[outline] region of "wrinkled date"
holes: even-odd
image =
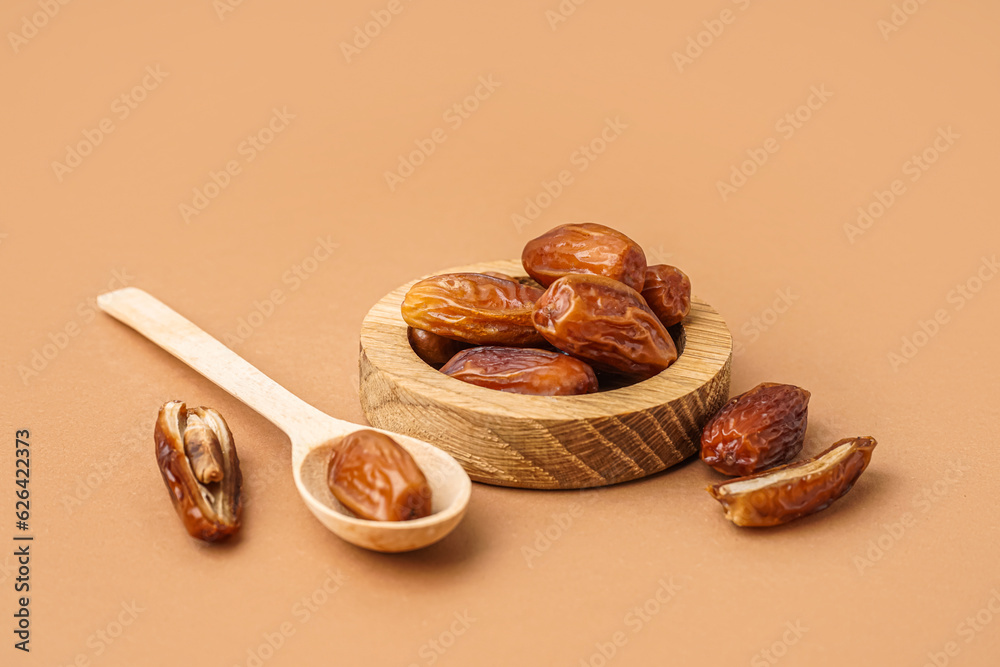
[[[558,279],[569,274],[591,274],[604,276],[622,282],[639,292],[643,289],[646,267],[646,257],[638,244],[617,230],[595,223],[577,223],[561,225],[528,242],[523,250],[522,263],[528,274],[542,285],[549,286]]]
[[[438,366],[445,364],[456,354],[462,350],[467,348],[468,344],[441,336],[424,330],[408,327],[407,336],[411,347],[418,356],[429,365]]]
[[[567,275],[554,282],[537,302],[534,318],[535,328],[555,347],[589,362],[596,369],[643,379],[653,376],[670,366],[678,358],[674,342],[661,322],[648,307],[640,294],[623,283],[607,277],[584,274]]]
[[[586,363],[559,353],[541,349],[498,347],[477,347],[459,353],[442,368],[441,372],[462,381],[484,387],[514,393],[553,396],[583,394],[597,391],[598,383],[595,373]]]
[[[542,295],[542,290],[507,279],[475,273],[441,274],[421,281],[412,286],[405,296],[402,306],[402,318],[411,327],[424,330],[445,337],[477,345],[534,346],[543,341],[532,325],[532,313],[535,301]]]
[[[645,280],[641,293],[650,309],[657,315],[666,328],[682,321],[690,313],[691,297],[691,284],[688,276],[676,267],[661,264],[647,267],[645,274]]]
[[[412,457],[405,449],[389,436],[370,430],[360,430],[347,435],[335,445],[329,464],[327,482],[332,493],[341,503],[360,518],[379,521],[402,521],[421,518],[431,514],[432,493],[424,474]]]
[[[870,437],[859,437],[840,440],[817,457],[746,477],[708,487],[710,494],[723,505],[728,519],[738,526],[749,527],[763,527],[779,525],[824,509],[849,491],[869,464],[876,440]]]
[[[202,407],[187,409],[183,402],[172,401],[165,404],[159,412],[154,432],[157,462],[175,508],[191,537],[210,542],[222,540],[237,532],[240,526],[242,477],[233,436],[221,414],[212,409]]]
[[[735,476],[747,475],[791,461],[801,451],[807,424],[807,410],[811,392],[792,385],[772,383],[763,383],[745,393],[730,400],[705,426],[701,440],[701,459],[716,470],[724,474]]]

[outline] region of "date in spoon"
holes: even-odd
[[[408,451],[423,471],[432,490],[433,506],[430,516],[407,521],[369,521],[352,516],[334,497],[327,485],[327,462],[334,442],[349,433],[370,428],[333,418],[301,400],[205,332],[158,300],[140,289],[130,287],[101,295],[97,300],[101,309],[145,336],[239,399],[273,423],[288,436],[292,444],[292,460],[295,483],[307,507],[330,530],[343,539],[360,547],[383,552],[400,552],[418,549],[437,542],[454,529],[465,513],[471,492],[471,480],[455,459],[443,451],[415,438],[373,429],[388,434]]]

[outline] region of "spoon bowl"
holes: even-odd
[[[144,291],[130,287],[100,295],[98,302],[101,309],[146,337],[190,366],[272,422],[288,436],[292,445],[292,464],[295,483],[307,507],[329,530],[354,545],[381,552],[399,552],[415,550],[437,542],[451,532],[464,516],[471,493],[470,477],[451,455],[419,439],[336,419],[304,402],[195,325]],[[409,521],[371,521],[356,517],[336,500],[326,484],[327,465],[333,447],[344,436],[357,430],[374,430],[390,436],[409,452],[424,473],[432,491],[432,512],[429,516]]]
[[[334,445],[330,441],[308,450],[300,464],[294,466],[295,482],[308,508],[330,530],[346,541],[378,551],[395,552],[413,550],[413,544],[425,546],[437,541],[453,529],[462,518],[468,501],[471,484],[462,481],[465,474],[457,462],[440,450],[428,451],[426,443],[406,436],[385,432],[409,452],[424,473],[432,489],[432,513],[427,517],[405,521],[377,522],[357,518],[334,497],[327,484],[327,465]]]

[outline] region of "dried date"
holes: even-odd
[[[543,293],[541,289],[508,279],[476,273],[456,273],[439,275],[420,281],[412,286],[405,296],[402,306],[402,317],[410,327],[427,331],[448,338],[476,345],[532,346],[541,343],[542,339],[532,325],[532,314],[535,302]]]
[[[403,521],[425,517],[431,514],[432,492],[424,474],[410,454],[392,438],[376,431],[364,429],[345,435],[334,447],[329,464],[327,482],[332,493],[341,503],[360,518],[379,521]]]
[[[807,415],[810,392],[792,385],[772,383],[763,383],[745,393],[730,400],[705,426],[701,440],[701,459],[720,473],[735,476],[744,476],[791,461],[801,451],[807,426]]]
[[[669,367],[678,357],[674,342],[661,322],[649,308],[639,293],[621,282],[607,277],[587,274],[572,274],[555,281],[538,301],[534,315],[535,328],[556,348],[587,361],[596,369],[642,379],[650,377]]]
[[[456,354],[462,350],[467,348],[468,344],[441,336],[424,330],[408,327],[407,336],[411,347],[418,356],[429,365],[438,366],[445,364]]]
[[[573,223],[559,226],[528,242],[522,252],[522,263],[528,274],[542,285],[549,286],[558,279],[569,274],[591,274],[605,276],[621,282],[638,291],[643,289],[646,267],[646,258],[640,246],[624,234],[607,226],[594,223]]]
[[[670,327],[682,321],[690,313],[691,297],[691,284],[687,275],[676,267],[661,264],[647,267],[645,275],[645,280],[641,293],[650,308],[659,318],[665,327]]]
[[[723,505],[728,519],[738,526],[749,527],[765,527],[779,525],[824,509],[848,492],[867,467],[877,442],[872,437],[858,437],[840,440],[817,457],[708,487],[710,494]]]
[[[595,373],[585,362],[559,353],[541,349],[500,347],[478,347],[460,352],[442,368],[441,372],[467,383],[507,392],[534,395],[557,396],[591,393],[597,391],[598,383]]]
[[[191,537],[210,542],[222,540],[237,532],[240,526],[242,475],[232,433],[222,416],[213,409],[201,407],[188,409],[182,401],[170,401],[160,409],[154,432],[157,462],[177,513]]]

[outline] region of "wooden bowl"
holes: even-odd
[[[455,457],[474,481],[504,486],[541,489],[566,489],[602,486],[640,478],[663,470],[697,453],[703,425],[727,401],[729,391],[732,337],[723,319],[710,305],[693,296],[690,315],[676,329],[681,354],[675,363],[657,376],[641,382],[588,395],[553,397],[529,396],[483,388],[448,377],[420,359],[410,347],[400,309],[404,296],[417,279],[399,287],[380,300],[365,317],[360,336],[360,395],[362,407],[372,426],[412,436],[440,447]],[[519,260],[502,260],[455,268],[429,274],[496,271],[520,278],[526,276]]]

